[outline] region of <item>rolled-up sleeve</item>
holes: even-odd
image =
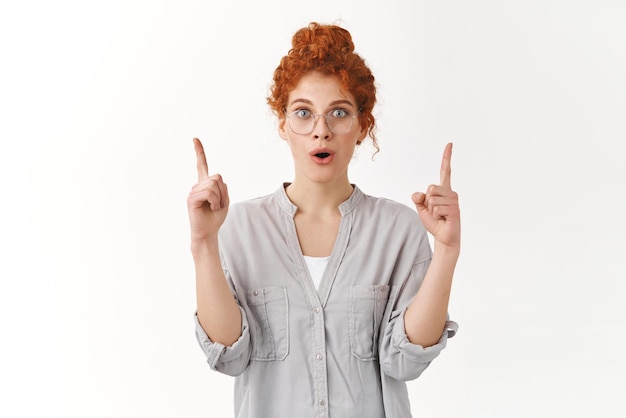
[[[453,321],[447,321],[439,341],[434,345],[427,347],[411,343],[408,339],[404,325],[404,316],[407,309],[394,313],[382,337],[383,341],[382,347],[386,347],[383,357],[381,359],[381,368],[385,374],[398,380],[408,381],[419,377],[422,373],[446,346],[447,340],[455,335],[458,325]]]
[[[238,376],[245,370],[249,362],[251,349],[249,327],[247,317],[242,307],[240,307],[242,322],[242,330],[241,335],[237,341],[231,346],[224,346],[223,344],[211,341],[199,322],[197,314],[194,314],[195,332],[197,341],[207,358],[207,362],[212,369],[230,376]]]
[[[422,373],[446,346],[447,340],[456,334],[458,326],[454,321],[447,320],[438,343],[428,347],[411,343],[406,334],[404,317],[406,310],[420,287],[430,263],[430,257],[414,264],[408,276],[397,292],[393,294],[389,302],[387,314],[388,320],[384,323],[379,347],[380,354],[379,358],[382,372],[386,375],[398,380],[407,381],[419,377]]]

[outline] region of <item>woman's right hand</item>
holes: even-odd
[[[217,234],[226,217],[229,205],[229,199],[227,187],[218,173],[209,177],[208,166],[204,150],[202,144],[198,138],[193,138],[197,161],[198,183],[193,186],[187,200],[191,231],[191,236],[192,242],[200,242],[217,237]]]

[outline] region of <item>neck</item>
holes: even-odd
[[[299,182],[296,180],[286,188],[287,197],[298,207],[298,211],[302,213],[315,213],[320,214],[338,211],[339,205],[348,199],[353,191],[353,187],[347,179],[333,184],[327,183]]]

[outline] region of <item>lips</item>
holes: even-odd
[[[323,148],[318,148],[311,151],[310,155],[313,161],[318,164],[327,164],[331,162],[333,158],[334,154],[331,150]]]

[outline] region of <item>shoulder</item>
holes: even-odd
[[[377,234],[385,231],[392,233],[399,237],[425,237],[427,232],[415,208],[385,197],[376,197],[362,193],[362,197],[355,209],[355,219],[361,228],[375,230]]]
[[[262,216],[262,214],[270,212],[271,207],[275,206],[274,200],[272,195],[267,195],[258,197],[237,202],[230,204],[227,220],[236,220],[240,223],[244,218],[257,217]]]
[[[233,203],[232,204],[228,211],[232,210],[234,212],[245,212],[254,211],[265,207],[272,204],[273,194],[270,194]]]
[[[276,200],[276,193],[266,195],[237,202],[230,205],[227,217],[222,229],[232,233],[238,231],[247,230],[247,231],[263,229],[273,226],[275,227],[280,217],[280,207]]]
[[[415,209],[406,205],[391,199],[383,197],[375,197],[370,195],[364,194],[360,209],[373,215],[388,218],[394,218],[403,223],[407,222],[418,226],[422,225],[418,214]]]
[[[405,251],[416,255],[417,259],[424,260],[430,256],[430,247],[427,230],[423,225],[415,208],[387,198],[364,195],[355,211],[355,227],[365,234],[372,235],[377,242],[384,242],[388,248],[398,248],[399,252]]]

